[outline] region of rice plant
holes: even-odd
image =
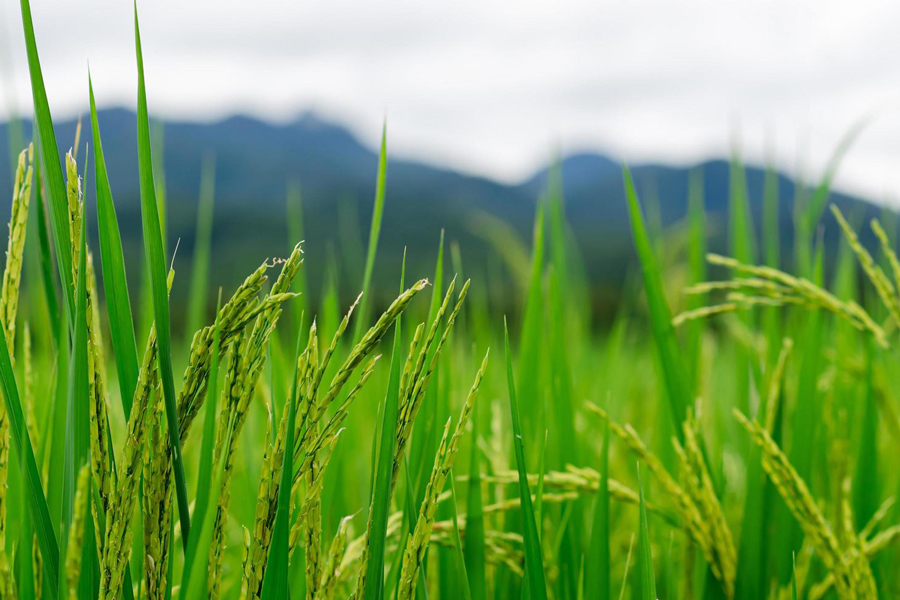
[[[264,259],[236,288],[212,292],[205,274],[211,263],[215,172],[211,157],[205,163],[195,259],[190,277],[175,272],[165,233],[164,202],[149,122],[152,81],[145,81],[136,8],[135,29],[138,148],[105,148],[89,74],[91,156],[73,140],[56,140],[28,0],[20,0],[35,114],[35,136],[16,159],[7,248],[0,297],[0,598],[239,598],[378,599],[467,598],[898,598],[899,476],[891,467],[900,434],[896,361],[900,326],[900,264],[889,229],[873,220],[867,240],[836,205],[824,214],[835,161],[800,212],[792,265],[778,247],[777,187],[766,186],[764,225],[756,237],[739,156],[732,159],[729,255],[709,253],[700,174],[692,180],[686,242],[674,258],[688,265],[689,283],[670,277],[659,261],[668,238],[647,221],[628,168],[622,174],[640,276],[611,328],[599,335],[591,329],[585,277],[567,226],[560,176],[555,170],[536,209],[531,247],[507,229],[490,234],[500,255],[520,257],[512,271],[522,295],[508,320],[491,308],[483,276],[465,280],[459,245],[450,240],[452,274],[446,272],[443,234],[438,242],[434,273],[408,275],[404,259],[397,296],[381,304],[372,296],[388,173],[387,136],[383,128],[370,235],[358,295],[340,314],[337,288],[319,294],[305,277],[305,261],[323,258],[304,244],[300,187],[290,186],[283,257]],[[103,152],[138,152],[144,271],[126,274],[121,230]],[[842,235],[836,264],[810,234],[821,221]],[[129,282],[147,281],[148,328],[137,327]],[[176,330],[168,294],[178,286],[189,290],[185,331]],[[40,268],[23,276],[23,264],[31,255]],[[331,302],[316,317],[319,295]]]

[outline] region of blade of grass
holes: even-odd
[[[795,202],[798,207],[795,216],[795,268],[798,276],[809,277],[813,266],[812,262],[813,258],[811,251],[816,223],[820,220],[829,196],[833,180],[845,156],[856,140],[865,128],[871,121],[873,115],[869,114],[862,117],[852,124],[842,137],[829,159],[824,172],[811,196],[802,203]],[[795,190],[799,187],[795,182]]]
[[[391,483],[398,414],[400,377],[403,359],[401,348],[401,319],[399,315],[395,321],[390,376],[383,409],[380,441],[377,454],[378,461],[375,473],[368,534],[369,554],[366,566],[364,596],[365,600],[379,600],[384,597],[384,559],[387,540],[387,523],[390,510]]]
[[[292,246],[304,240],[304,225],[301,190],[299,181],[288,182],[286,197],[288,224],[289,245]],[[299,327],[302,322],[301,317],[307,307],[306,269],[301,269],[294,278],[293,291],[302,295],[292,302],[295,322],[295,327]]]
[[[211,251],[215,188],[215,154],[206,154],[203,159],[199,198],[191,281],[188,300],[188,308],[186,324],[186,340],[189,344],[193,334],[200,329],[204,321],[204,314],[206,310],[206,297]]]
[[[167,285],[166,280],[166,261],[153,173],[147,103],[137,7],[135,2],[135,43],[138,71],[138,123],[139,165],[144,246],[152,290],[155,321],[158,339],[158,363],[162,384],[174,473],[175,486],[183,543],[186,549],[190,531],[190,519],[178,422],[171,351],[171,335]]]
[[[795,554],[792,554],[792,566],[791,589],[791,596],[792,600],[797,600],[798,597],[796,581],[796,558]]]
[[[413,484],[409,468],[409,460],[408,455],[404,456],[406,505],[407,506],[405,518],[408,524],[408,536],[414,535],[415,531],[417,513],[413,489]],[[426,566],[424,563],[419,570],[419,582],[416,588],[416,598],[427,598],[426,571]],[[401,562],[405,546],[403,543],[398,549],[398,555]]]
[[[519,352],[519,391],[525,414],[524,428],[531,435],[536,435],[538,423],[542,422],[543,404],[540,397],[540,385],[542,370],[542,351],[544,347],[545,313],[543,289],[544,275],[544,231],[545,225],[544,202],[538,204],[533,227],[532,255],[530,275],[525,303]]]
[[[195,522],[204,523],[211,492],[209,484],[213,479],[213,471],[217,405],[217,386],[220,355],[220,325],[217,318],[214,330],[211,354],[211,363],[202,435],[193,517]],[[203,527],[195,527],[190,536],[185,554],[182,581],[182,589],[188,589],[194,561]],[[216,315],[221,307],[221,287],[217,299]],[[200,574],[205,588],[207,570],[203,569]]]
[[[208,553],[200,552],[200,560],[193,560],[187,573],[187,580],[182,583],[180,598],[190,600],[208,598],[207,574],[208,566]],[[215,519],[217,511],[213,510],[206,510],[198,527],[200,531],[197,537],[197,548],[207,549],[212,542]],[[220,494],[224,478],[226,461],[221,460],[217,467],[215,479],[211,481],[210,492],[210,497],[217,498]],[[225,443],[229,444],[234,429],[229,425]]]
[[[481,483],[481,470],[478,445],[479,421],[479,412],[476,408],[473,412],[473,436],[470,461],[468,494],[467,499],[466,532],[464,554],[472,597],[476,600],[484,600],[487,594],[486,571],[485,529]]]
[[[72,552],[82,552],[82,548],[68,548],[70,529],[75,518],[74,514],[77,478],[82,466],[88,462],[90,450],[89,415],[88,335],[87,330],[86,281],[87,277],[86,260],[85,221],[82,217],[79,248],[79,258],[75,296],[76,306],[74,332],[69,373],[67,402],[65,463],[63,478],[63,503],[61,535],[60,562],[65,565],[68,554]],[[67,574],[60,573],[59,589],[65,589]],[[91,564],[82,564],[82,571],[91,570]]]
[[[50,247],[48,227],[46,217],[43,187],[43,180],[41,168],[41,160],[36,160],[35,165],[35,202],[33,206],[35,213],[35,228],[37,232],[37,239],[39,250],[41,279],[43,286],[44,297],[47,307],[50,332],[54,348],[59,348],[60,342],[60,329],[56,326],[60,323],[59,310],[59,303],[53,277],[53,260]],[[37,142],[38,154],[40,156],[39,138]]]
[[[363,295],[360,303],[352,340],[354,344],[358,342],[369,320],[370,303],[369,301],[371,280],[377,251],[385,200],[387,158],[386,153],[386,121],[383,126],[376,185],[376,191],[368,245],[362,291]]]
[[[59,153],[36,44],[29,0],[22,0],[20,2],[32,90],[36,123],[40,141],[39,146],[45,174],[47,191],[49,197],[58,270],[63,289],[63,295],[70,321],[70,327],[74,322],[74,288],[71,269],[72,261],[72,250],[69,235],[66,188],[65,181],[59,157]]]
[[[289,539],[291,504],[291,489],[293,474],[292,460],[293,452],[285,451],[284,455],[277,501],[275,520],[262,587],[261,600],[275,600],[288,598],[289,580]],[[288,424],[294,424],[296,420],[296,411],[298,398],[297,375],[295,370],[290,403],[285,408],[288,412]],[[284,448],[291,449],[294,445],[294,426],[287,426]],[[298,336],[294,362],[296,370],[302,347],[303,334],[298,331]]]
[[[120,234],[104,156],[91,78],[88,74],[95,170],[97,213],[102,273],[106,302],[106,307],[110,325],[110,334],[117,371],[122,404],[126,421],[129,417],[139,371],[137,351]]]
[[[682,440],[683,434],[680,424],[684,422],[691,397],[686,370],[671,321],[671,313],[665,297],[662,279],[644,222],[631,174],[627,167],[622,168],[628,200],[635,246],[639,257],[644,277],[645,289],[650,310],[651,323],[668,398],[671,418],[678,438]]]
[[[542,554],[541,544],[535,519],[534,509],[528,483],[523,439],[516,394],[509,341],[508,328],[504,317],[504,339],[506,355],[507,375],[514,445],[519,478],[519,486],[524,526],[525,569],[530,599],[535,600],[547,600],[547,595]]]
[[[458,520],[458,509],[454,477],[452,469],[448,478],[450,486],[453,530],[453,540],[455,546],[458,570],[459,587],[463,590],[463,600],[472,600],[471,594],[462,546]]]
[[[853,486],[854,514],[859,531],[866,525],[878,509],[881,484],[878,474],[879,460],[878,450],[879,434],[879,417],[877,391],[874,372],[876,356],[873,339],[867,338],[865,342],[866,355],[864,404]]]
[[[640,509],[639,529],[638,566],[640,578],[641,592],[640,599],[645,600],[658,600],[656,589],[654,571],[647,514],[640,474],[640,469],[638,465],[639,499]]]
[[[41,553],[44,558],[43,564],[48,590],[52,599],[58,598],[59,570],[59,549],[53,526],[31,440],[28,432],[12,365],[11,358],[5,335],[0,335],[0,385],[10,427],[10,435],[14,451],[19,458],[24,481],[27,504]]]
[[[600,460],[599,487],[595,497],[592,530],[585,568],[585,598],[608,598],[611,592],[610,577],[609,504],[608,481],[609,428],[608,421],[604,419],[603,424],[601,454]]]

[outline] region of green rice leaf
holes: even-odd
[[[463,590],[463,600],[472,600],[472,596],[467,575],[458,521],[458,509],[454,477],[451,469],[448,479],[451,493],[451,503],[453,530],[453,537],[456,553],[459,585],[457,586]]]
[[[191,281],[188,300],[188,308],[186,324],[186,340],[189,344],[194,332],[199,330],[203,323],[206,309],[208,278],[210,264],[215,188],[215,156],[211,154],[204,155],[201,178]]]
[[[91,79],[89,74],[89,88],[93,142],[94,146],[97,212],[100,252],[107,313],[110,325],[110,334],[116,365],[121,398],[126,421],[129,417],[138,375],[139,365],[120,234],[104,156]]]
[[[20,1],[33,97],[35,117],[39,139],[40,154],[43,162],[47,193],[48,193],[58,270],[63,289],[63,296],[70,320],[70,324],[74,323],[74,287],[72,279],[72,249],[69,234],[66,187],[50,111],[36,44],[29,0]]]
[[[796,575],[796,557],[792,553],[792,566],[791,589],[791,596],[792,600],[797,600],[798,596],[797,592]]]
[[[45,199],[43,191],[43,181],[42,172],[40,167],[41,161],[37,160],[35,164],[35,202],[33,206],[35,213],[35,224],[40,260],[40,271],[44,297],[47,304],[49,325],[52,341],[55,348],[59,348],[61,335],[60,330],[59,302],[53,276],[53,260],[50,245],[50,236],[46,218]],[[38,153],[40,157],[40,144],[37,138]]]
[[[679,425],[685,421],[687,407],[691,397],[686,370],[671,321],[671,313],[665,297],[662,279],[653,250],[644,222],[639,202],[630,172],[626,165],[623,169],[626,192],[628,199],[634,241],[644,276],[645,289],[650,310],[651,324],[669,402],[670,414],[679,439],[684,436]]]
[[[367,600],[379,600],[384,597],[384,560],[387,537],[387,524],[390,508],[391,483],[398,413],[400,378],[403,360],[401,345],[401,320],[399,316],[395,322],[390,375],[382,416],[381,432],[377,455],[378,460],[374,478],[368,536],[369,554],[366,566],[365,585],[363,598]]]
[[[866,351],[865,356],[864,402],[853,486],[854,514],[858,530],[863,529],[878,509],[882,481],[879,477],[879,457],[878,453],[879,435],[879,426],[878,391],[874,373],[876,356],[874,341],[868,336],[864,342]]]
[[[148,113],[137,8],[135,3],[135,42],[138,72],[138,124],[139,165],[144,247],[152,290],[154,314],[158,340],[158,362],[163,391],[174,472],[174,477],[183,544],[187,546],[190,530],[189,506],[186,489],[182,452],[180,441],[172,363],[170,319],[166,278],[166,260],[153,174]]]
[[[44,494],[40,473],[27,427],[13,369],[10,352],[4,335],[0,335],[0,385],[9,423],[11,444],[21,464],[22,479],[25,485],[26,502],[41,553],[45,558],[43,562],[48,591],[53,599],[58,598],[59,570],[59,549],[46,498]]]
[[[795,199],[796,208],[795,213],[795,268],[799,276],[808,277],[813,267],[812,258],[813,237],[816,225],[819,221],[827,203],[833,180],[845,156],[860,135],[872,119],[872,115],[865,115],[851,125],[840,140],[829,159],[824,172],[811,196],[804,202],[800,203]],[[796,196],[800,196],[799,184],[795,183]]]
[[[688,195],[688,258],[691,283],[698,284],[707,280],[706,255],[706,223],[704,211],[704,192],[703,167],[697,167],[690,172]],[[697,391],[700,384],[701,343],[704,321],[698,320],[687,325],[686,345],[693,391]],[[705,305],[706,294],[696,294],[689,299],[688,309],[696,309]]]
[[[65,437],[66,441],[63,481],[63,502],[60,562],[65,565],[65,557],[72,552],[83,552],[82,548],[68,548],[69,533],[74,517],[77,475],[89,460],[90,444],[89,422],[90,418],[89,399],[88,346],[86,291],[87,268],[86,263],[85,219],[81,218],[81,223],[75,304],[76,308],[71,360],[69,372],[66,425]],[[88,520],[85,518],[85,543],[87,543]],[[60,590],[65,584],[65,575],[61,573]],[[90,564],[82,564],[82,573],[90,569]]]
[[[526,298],[519,351],[518,373],[520,397],[525,414],[524,427],[533,436],[537,431],[536,424],[541,422],[543,407],[541,400],[540,385],[542,370],[542,350],[545,346],[544,341],[545,312],[543,286],[544,278],[544,231],[545,225],[544,202],[538,204],[533,228],[531,268]]]
[[[528,483],[522,430],[517,401],[509,341],[508,328],[504,317],[504,340],[506,353],[507,375],[513,433],[513,440],[519,477],[519,486],[523,519],[526,579],[531,600],[547,600],[547,595],[541,545],[535,518],[534,508]]]
[[[292,459],[294,453],[286,450],[283,454],[283,463],[277,501],[275,520],[262,587],[261,600],[278,600],[289,598],[289,539],[291,504],[291,489],[293,473]],[[296,421],[296,413],[298,398],[297,374],[295,371],[293,379],[293,386],[290,403],[285,408],[288,412],[288,424],[293,425]],[[294,447],[294,426],[286,427],[285,448],[290,449]],[[296,368],[302,347],[303,335],[298,331],[298,336],[294,362]]]
[[[220,324],[217,318],[214,330],[211,354],[211,363],[205,413],[203,425],[193,518],[196,523],[204,523],[210,497],[210,483],[213,479],[214,456],[213,452],[215,443],[217,404],[217,386],[220,355]],[[191,532],[184,560],[182,579],[182,589],[188,589],[189,581],[192,574],[192,564],[195,558],[203,527],[195,527]],[[220,288],[217,302],[216,315],[221,307],[221,290]],[[199,574],[205,585],[207,570],[203,569]]]
[[[609,431],[608,420],[604,419],[603,424],[599,479],[599,486],[595,498],[593,519],[590,543],[585,566],[585,598],[608,598],[611,592],[610,577],[609,500],[608,486],[609,454]]]
[[[180,598],[190,600],[208,598],[207,574],[208,566],[208,552],[200,552],[200,560],[192,560],[185,579],[182,583]],[[206,510],[200,523],[196,547],[205,549],[209,547],[212,542],[213,533],[215,522],[216,510]],[[220,494],[224,478],[225,468],[225,461],[219,461],[215,477],[211,482],[210,491],[210,497],[217,498]],[[230,443],[230,439],[233,432],[230,427],[226,439],[226,443]]]
[[[485,600],[487,592],[486,567],[485,529],[481,483],[481,467],[479,457],[478,441],[479,423],[479,412],[477,408],[473,413],[473,436],[469,472],[469,480],[467,500],[466,531],[464,550],[465,565],[472,597],[476,600]]]
[[[288,231],[290,246],[304,240],[304,222],[301,191],[299,182],[288,182],[286,197],[288,224]],[[291,303],[294,312],[295,327],[301,328],[302,321],[301,317],[307,306],[306,269],[301,269],[297,274],[293,283],[293,291],[302,295]]]
[[[369,303],[370,288],[380,233],[385,200],[387,158],[386,153],[386,121],[383,126],[376,185],[376,191],[368,244],[362,290],[363,294],[354,327],[353,343],[358,342],[369,320],[370,302]]]
[[[646,508],[640,474],[640,470],[638,466],[639,494],[639,508],[640,512],[639,527],[638,566],[639,571],[641,590],[640,600],[658,600],[656,588],[649,529]]]

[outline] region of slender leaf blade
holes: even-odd
[[[547,594],[540,538],[535,520],[535,514],[528,482],[522,430],[517,401],[509,341],[508,328],[504,318],[504,340],[506,353],[507,375],[515,453],[519,478],[519,486],[524,527],[525,566],[528,589],[532,600],[547,600]]]
[[[110,326],[110,335],[117,371],[122,404],[126,420],[129,416],[138,378],[139,364],[120,233],[103,151],[92,83],[89,75],[89,89],[94,155],[97,213],[102,274],[107,310]]]
[[[662,279],[648,235],[630,171],[626,166],[623,173],[635,246],[641,263],[648,303],[650,307],[651,326],[659,357],[671,415],[679,440],[683,435],[680,425],[684,420],[691,397],[686,370],[671,321],[671,313],[665,297]]]
[[[368,321],[370,307],[369,294],[380,233],[385,201],[387,159],[386,152],[386,121],[383,126],[376,185],[376,192],[370,230],[362,290],[363,295],[361,299],[358,314],[354,328],[353,342],[356,343],[360,338]]]
[[[144,248],[150,279],[158,347],[158,364],[161,377],[174,474],[175,486],[183,543],[186,549],[190,531],[190,519],[178,422],[171,351],[171,338],[168,291],[166,280],[166,261],[153,170],[147,102],[137,8],[135,3],[135,43],[138,72],[138,111],[137,120],[140,182]]]

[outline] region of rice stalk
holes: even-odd
[[[164,600],[166,595],[173,495],[170,478],[171,465],[168,455],[168,442],[163,415],[164,409],[160,385],[153,389],[147,416],[147,438],[143,469],[144,578],[143,593],[146,600]]]
[[[252,330],[245,329],[231,353],[223,396],[222,414],[219,419],[220,426],[216,436],[218,450],[215,454],[217,465],[220,460],[224,466],[222,488],[219,494],[213,540],[210,550],[209,577],[209,592],[212,599],[219,598],[224,540],[224,523],[230,496],[230,482],[234,467],[235,453],[239,437],[245,423],[248,409],[264,364],[268,343],[281,312],[279,304],[267,304],[257,317]],[[284,261],[281,272],[269,293],[268,298],[279,297],[287,293],[294,278],[302,265],[301,250],[298,244],[289,258]]]
[[[293,480],[296,487],[301,474],[307,466],[307,458],[313,451],[326,445],[335,434],[340,423],[346,418],[347,410],[364,382],[362,377],[354,391],[349,394],[325,425],[317,437],[313,434],[311,425],[320,422],[355,370],[373,351],[399,315],[405,310],[412,298],[428,284],[427,280],[422,279],[398,296],[354,347],[337,371],[324,395],[312,404],[304,423],[298,425],[302,430],[302,434],[298,437],[294,450],[295,464],[301,465]],[[364,371],[370,373],[377,358],[371,360]]]
[[[466,281],[460,291],[455,305],[449,317],[438,342],[432,351],[431,346],[447,309],[455,284],[455,277],[450,283],[444,299],[440,306],[427,336],[424,341],[415,366],[407,383],[407,395],[400,398],[401,404],[396,433],[396,448],[392,474],[392,487],[396,485],[404,453],[411,437],[414,423],[430,380],[436,368],[441,351],[449,336],[469,289],[470,280]],[[432,357],[428,369],[423,373],[424,364],[430,351]]]
[[[118,597],[122,584],[125,567],[130,557],[132,532],[131,524],[140,478],[145,435],[149,427],[145,424],[152,410],[151,400],[158,386],[158,373],[156,367],[156,330],[152,327],[144,355],[127,426],[127,433],[124,450],[123,470],[113,491],[107,516],[107,526],[102,550],[101,567],[100,600],[114,599]]]
[[[397,595],[398,600],[406,600],[414,597],[418,577],[430,540],[439,499],[448,475],[451,469],[480,385],[486,369],[489,354],[486,354],[465,402],[453,435],[449,436],[450,420],[445,424],[444,431],[435,461],[433,470],[425,491],[425,497],[420,510],[414,533],[407,543],[401,569],[399,588]]]
[[[875,288],[881,301],[888,310],[895,324],[900,326],[900,298],[890,281],[880,266],[876,263],[868,252],[859,241],[856,233],[846,220],[837,205],[831,205],[831,211],[840,226],[849,245],[856,256],[864,272]]]
[[[782,296],[784,302],[795,303],[828,311],[843,319],[859,330],[870,333],[883,348],[889,347],[885,330],[874,321],[867,311],[853,300],[843,301],[831,293],[807,279],[793,276],[771,267],[746,264],[731,258],[715,254],[708,254],[707,259],[711,264],[723,266],[733,271],[757,278],[768,280],[789,289],[791,294]],[[882,272],[882,277],[873,281],[884,279]],[[754,297],[752,294],[746,297]]]
[[[773,483],[826,567],[834,577],[834,586],[840,598],[876,598],[874,579],[864,551],[860,551],[858,539],[851,533],[849,543],[842,545],[811,495],[806,484],[798,475],[778,446],[760,425],[747,419],[741,412],[735,411],[735,417],[748,432],[753,440],[762,450],[763,466]]]
[[[81,572],[83,554],[82,550],[90,497],[91,471],[86,463],[79,471],[73,508],[73,520],[69,532],[67,548],[71,549],[66,554],[65,570],[67,597],[71,600],[78,600],[78,583]]]
[[[34,157],[33,146],[29,145],[28,149],[19,154],[15,173],[6,263],[0,290],[0,320],[9,348],[15,348],[16,321],[26,230],[26,226],[33,174],[33,163]],[[12,598],[15,593],[11,568],[6,551],[6,509],[8,489],[7,482],[8,477],[10,441],[9,423],[5,407],[0,404],[0,591]]]
[[[321,579],[317,587],[314,600],[333,600],[339,582],[340,566],[347,547],[348,529],[353,517],[349,516],[342,518],[333,539],[321,570]]]

